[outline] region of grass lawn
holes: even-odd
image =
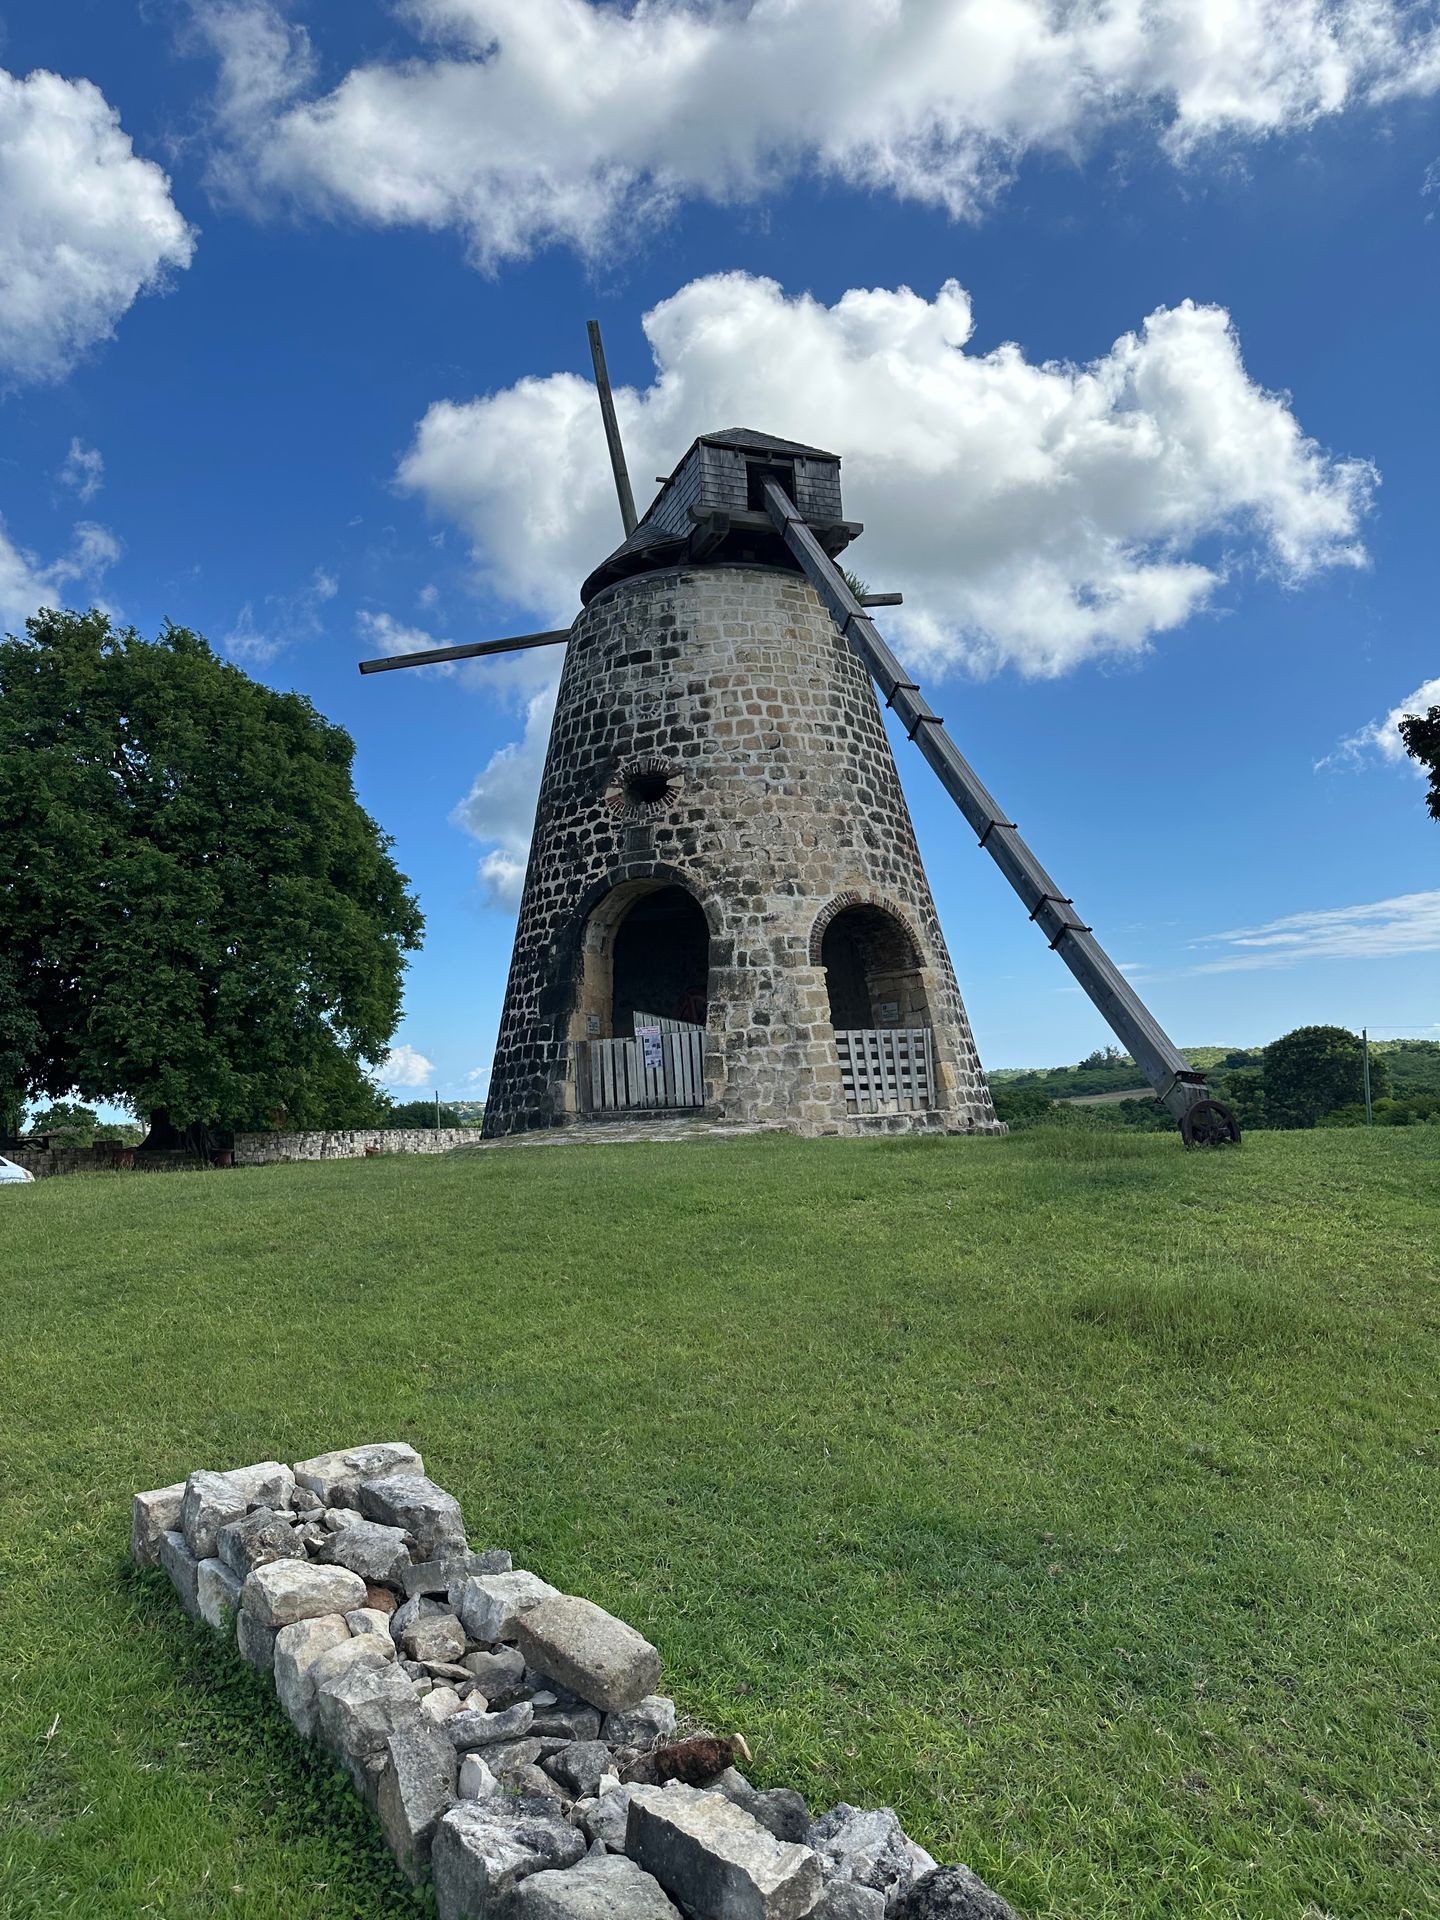
[[[128,1496],[189,1471],[404,1436],[463,1504],[472,1537],[629,1618],[659,1644],[681,1707],[750,1741],[758,1783],[799,1785],[813,1803],[887,1803],[938,1857],[964,1859],[1036,1920],[1419,1920],[1440,1910],[1437,1820],[1440,1129],[1252,1135],[1238,1154],[1186,1155],[1172,1138],[1035,1132],[1004,1141],[737,1142],[525,1150],[184,1176],[71,1178],[0,1195],[0,1646],[0,1911],[7,1916],[245,1916],[263,1920],[382,1920],[426,1910],[395,1876],[368,1820],[230,1651],[183,1619],[161,1576],[127,1571]]]

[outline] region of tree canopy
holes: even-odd
[[[43,611],[0,647],[0,1106],[16,1092],[127,1102],[165,1128],[340,1125],[372,1122],[381,1104],[363,1068],[383,1055],[398,1020],[405,954],[419,947],[423,919],[385,837],[354,796],[352,740],[300,695],[277,693],[217,658],[201,635],[169,624],[153,642],[103,615]]]
[[[1406,716],[1399,721],[1399,730],[1407,751],[1429,776],[1427,807],[1432,817],[1440,821],[1440,706],[1432,706],[1425,715]]]
[[[1265,1048],[1263,1087],[1266,1113],[1272,1126],[1313,1127],[1332,1110],[1364,1101],[1364,1050],[1361,1036],[1337,1026],[1314,1025],[1297,1028]],[[1388,1075],[1381,1057],[1371,1056],[1371,1096],[1377,1098],[1388,1090]]]

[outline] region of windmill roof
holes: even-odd
[[[737,427],[703,434],[698,437],[701,442],[759,452],[768,452],[821,459],[829,461],[838,460],[839,456],[815,447],[781,438],[748,428]]]

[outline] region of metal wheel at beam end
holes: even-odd
[[[1214,1147],[1240,1144],[1241,1128],[1233,1109],[1224,1102],[1212,1099],[1196,1101],[1181,1117],[1179,1123],[1185,1147]]]

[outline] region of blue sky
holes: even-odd
[[[275,686],[300,688],[357,739],[357,786],[418,889],[429,931],[411,970],[394,1074],[454,1096],[481,1090],[498,1018],[554,659],[360,679],[361,656],[563,622],[583,576],[619,537],[587,367],[584,319],[601,317],[636,477],[664,471],[698,430],[741,423],[830,445],[844,457],[848,507],[868,525],[853,562],[870,583],[908,596],[889,631],[991,787],[1180,1042],[1257,1043],[1308,1019],[1440,1035],[1440,836],[1385,716],[1440,675],[1435,474],[1440,217],[1440,64],[1431,9],[1292,1],[1234,10],[1187,0],[1075,12],[855,0],[595,8],[580,0],[359,0],[337,6],[52,0],[0,7],[0,624],[14,628],[40,600],[100,601],[144,630],[181,621]],[[905,742],[896,754],[983,1057],[992,1067],[1074,1059],[1109,1037]]]

